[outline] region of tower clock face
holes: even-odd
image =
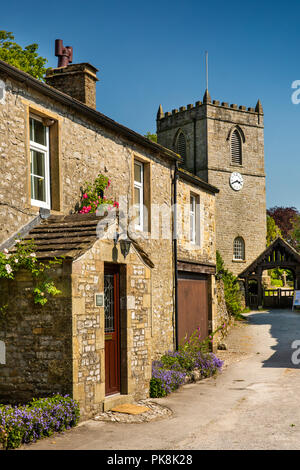
[[[238,191],[242,189],[244,181],[243,182],[243,178],[241,174],[237,172],[233,172],[230,176],[230,185],[233,190]]]

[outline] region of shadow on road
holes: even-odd
[[[271,309],[271,310],[259,312],[247,315],[247,318],[251,324],[258,325],[270,325],[270,336],[276,340],[276,345],[270,347],[274,350],[274,354],[271,357],[264,361],[262,361],[263,367],[284,368],[291,368],[300,369],[300,311],[282,310]]]

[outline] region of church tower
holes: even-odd
[[[201,178],[219,189],[216,201],[216,225],[217,247],[225,263],[225,267],[237,275],[243,271],[266,247],[266,215],[264,157],[264,134],[263,109],[259,99],[255,108],[240,106],[212,100],[207,89],[202,101],[197,101],[195,105],[189,104],[165,113],[160,105],[157,115],[157,137],[158,143],[175,151],[183,157],[185,169]]]

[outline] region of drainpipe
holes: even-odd
[[[176,351],[178,348],[178,277],[177,254],[177,191],[178,169],[178,162],[175,162],[175,167],[173,183],[174,187],[174,206],[173,229],[173,241],[174,263],[174,267],[175,271],[174,275],[175,281],[175,339],[175,343]]]

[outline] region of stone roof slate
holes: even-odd
[[[99,216],[94,213],[90,214],[52,215],[33,228],[23,239],[26,240],[33,240],[35,245],[35,252],[38,260],[55,258],[76,259],[90,249],[99,238],[97,234],[97,226],[99,222],[105,218],[105,216]],[[133,238],[129,237],[132,244],[145,263],[151,267],[155,267],[147,254]]]

